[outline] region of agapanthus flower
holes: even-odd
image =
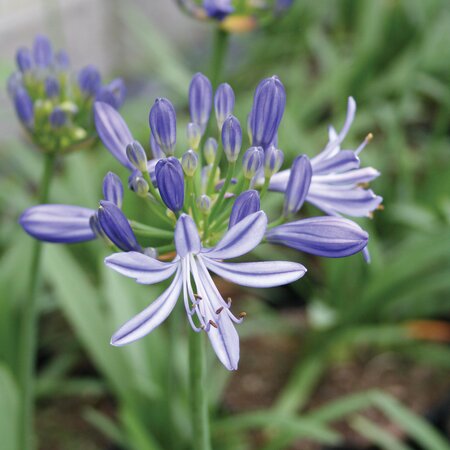
[[[127,184],[149,210],[149,224],[129,220],[122,211],[123,186],[115,175],[108,173],[103,182],[103,199],[98,210],[62,205],[43,205],[31,208],[22,215],[21,224],[27,232],[38,239],[54,242],[78,242],[99,236],[121,252],[106,258],[106,265],[142,284],[153,284],[174,277],[168,289],[147,308],[118,330],[111,340],[114,345],[123,345],[147,335],[168,316],[182,293],[189,322],[194,330],[206,332],[218,357],[229,370],[237,369],[239,355],[239,340],[233,323],[241,320],[230,312],[230,304],[222,298],[209,272],[241,285],[260,288],[289,283],[303,276],[307,269],[297,262],[270,261],[247,263],[223,262],[247,254],[262,242],[289,247],[304,252],[327,257],[344,257],[365,250],[369,235],[356,223],[342,217],[324,217],[298,218],[304,204],[318,180],[333,193],[336,176],[350,169],[349,176],[368,177],[367,171],[348,165],[359,151],[341,151],[339,146],[349,127],[349,123],[316,160],[299,154],[290,170],[279,172],[283,163],[283,152],[278,148],[277,135],[286,102],[286,93],[281,81],[275,76],[263,80],[256,88],[250,123],[250,140],[244,144],[239,119],[228,113],[232,110],[230,88],[220,87],[215,107],[218,111],[215,137],[207,135],[213,96],[211,84],[203,74],[196,74],[189,90],[191,120],[186,131],[191,148],[178,149],[176,111],[169,99],[158,99],[151,108],[149,137],[153,158],[133,136],[119,112],[104,102],[95,102],[95,122],[99,137],[114,157],[131,172]],[[282,202],[281,215],[270,223],[264,210],[264,198],[279,180],[284,180]],[[144,240],[155,239],[154,248],[143,245]]]
[[[27,133],[40,150],[47,152],[64,152],[92,144],[96,136],[93,119],[92,105],[95,100],[106,102],[118,109],[124,101],[125,87],[122,79],[117,79],[108,84],[102,84],[101,74],[95,66],[89,65],[83,68],[77,73],[70,69],[69,56],[62,50],[55,52],[51,43],[47,37],[38,34],[35,39],[31,50],[25,47],[20,48],[16,54],[17,71],[12,74],[8,82],[8,92],[14,104],[17,114]]]
[[[162,262],[138,252],[117,253],[106,258],[105,262],[107,266],[126,276],[133,278],[140,284],[156,284],[173,276],[173,280],[167,289],[143,311],[126,323],[112,336],[111,344],[118,346],[128,344],[147,335],[165,320],[174,308],[182,292],[187,316],[193,330],[197,332],[205,331],[218,358],[227,369],[234,370],[238,368],[239,354],[239,338],[233,323],[240,323],[242,319],[233,315],[230,310],[231,304],[223,299],[209,273],[211,271],[227,280],[243,286],[262,288],[283,285],[301,278],[307,270],[299,263],[283,261],[232,263],[223,261],[244,255],[257,246],[263,238],[267,223],[266,215],[261,211],[250,215],[229,229],[218,243],[211,248],[204,248],[192,217],[182,214],[177,223],[174,234],[175,247],[177,255],[172,262]],[[195,314],[197,321],[192,318]]]
[[[360,168],[359,154],[370,140],[372,135],[367,136],[356,150],[341,150],[341,145],[346,136],[355,117],[356,103],[351,96],[348,102],[347,116],[342,130],[338,133],[331,126],[329,130],[329,141],[323,150],[316,156],[310,159],[312,171],[312,177],[306,200],[328,214],[337,216],[342,215],[357,217],[370,216],[381,204],[382,198],[376,195],[372,190],[365,187],[367,183],[377,178],[380,174],[377,170],[371,167]],[[272,177],[270,183],[270,189],[274,191],[285,192],[287,187],[291,169],[280,172]]]

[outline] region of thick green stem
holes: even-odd
[[[206,394],[207,390],[206,381],[205,353],[204,344],[204,333],[196,333],[189,329],[189,350],[191,395],[193,435],[194,442],[193,447],[197,450],[211,450],[208,407]]]
[[[210,80],[215,89],[219,83],[227,52],[229,36],[227,32],[222,29],[218,27],[215,32],[214,40],[214,44],[213,51],[211,59],[211,63]]]
[[[30,450],[34,448],[33,416],[34,410],[34,376],[37,346],[37,325],[38,319],[37,296],[37,291],[40,275],[40,269],[42,246],[42,242],[36,240],[33,243],[29,281],[27,292],[27,296],[23,305],[22,317],[21,318],[18,355],[19,367],[19,381],[22,395],[19,434],[18,440],[19,444],[18,448],[22,450]],[[48,200],[48,195],[54,166],[55,154],[46,154],[43,174],[40,182],[39,204],[45,204]]]
[[[235,167],[235,162],[231,162],[233,163],[229,163],[226,178],[217,198],[216,202],[211,212],[211,216],[210,220],[213,220],[218,211],[219,211],[223,201],[226,192],[231,182],[234,173]]]

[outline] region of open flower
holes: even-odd
[[[305,200],[330,215],[336,216],[345,215],[356,217],[371,216],[372,212],[379,207],[382,201],[382,197],[375,195],[373,190],[364,188],[365,184],[377,178],[380,174],[377,170],[371,167],[360,168],[359,154],[370,140],[372,135],[368,135],[361,145],[355,150],[341,150],[340,146],[347,134],[354,119],[357,105],[351,96],[348,101],[347,116],[342,130],[338,133],[331,126],[329,132],[329,141],[322,152],[310,160],[312,171],[311,183]],[[291,169],[279,172],[272,177],[270,183],[270,189],[274,191],[285,192],[287,187]]]
[[[225,367],[230,370],[237,369],[239,358],[239,338],[233,323],[239,323],[243,320],[234,316],[230,310],[231,304],[223,299],[209,273],[211,271],[229,281],[245,286],[262,288],[282,285],[295,281],[303,276],[307,270],[299,263],[281,261],[242,263],[228,263],[222,261],[244,255],[256,247],[262,239],[266,230],[267,218],[264,212],[260,211],[248,216],[229,229],[218,243],[212,248],[203,248],[193,218],[183,213],[177,223],[174,236],[177,255],[172,262],[162,262],[138,252],[127,252],[113,254],[105,259],[106,265],[124,275],[135,279],[140,284],[154,284],[174,276],[170,285],[159,297],[140,313],[122,326],[112,337],[111,344],[118,346],[128,344],[148,334],[165,320],[174,308],[182,291],[188,319],[194,331],[199,332],[203,330],[207,333],[216,354]],[[193,320],[196,314],[197,321]]]

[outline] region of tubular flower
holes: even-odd
[[[19,119],[30,137],[37,147],[44,152],[66,152],[91,145],[96,139],[93,117],[93,102],[98,99],[110,104],[113,108],[119,108],[124,101],[125,87],[121,78],[103,86],[100,73],[96,67],[91,65],[86,66],[77,73],[71,69],[67,53],[63,51],[54,52],[52,45],[47,37],[38,34],[35,39],[31,50],[25,47],[19,48],[16,54],[17,70],[8,79],[8,91]]]
[[[165,292],[144,310],[125,324],[112,336],[111,344],[118,346],[125,345],[145,336],[162,323],[172,311],[181,293],[188,319],[195,332],[205,331],[218,358],[227,369],[233,370],[237,369],[239,358],[239,338],[233,323],[240,323],[243,318],[235,317],[230,310],[231,304],[223,299],[209,273],[211,271],[232,282],[245,286],[262,288],[290,283],[302,277],[307,271],[301,264],[281,261],[271,262],[237,263],[228,263],[223,261],[241,256],[256,247],[264,236],[267,222],[266,215],[261,211],[248,216],[232,227],[213,248],[203,248],[195,223],[191,217],[184,214],[180,216],[175,229],[174,238],[177,255],[172,262],[162,262],[138,252],[117,253],[105,258],[106,265],[124,275],[135,279],[138,283],[147,284],[157,283],[173,276],[173,280]]]
[[[330,215],[345,215],[357,217],[370,216],[381,204],[382,198],[374,194],[372,190],[362,186],[378,177],[380,173],[372,167],[360,168],[359,154],[371,139],[370,133],[356,150],[341,150],[340,146],[347,134],[354,119],[357,105],[351,96],[348,101],[347,116],[343,127],[339,134],[331,127],[329,131],[329,141],[323,151],[310,160],[312,171],[311,183],[305,200]],[[286,191],[291,170],[289,169],[278,173],[271,178],[270,189],[274,191],[282,192]]]

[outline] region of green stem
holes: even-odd
[[[220,209],[220,207],[222,204],[224,197],[225,194],[231,182],[232,177],[233,177],[235,166],[235,162],[231,162],[228,166],[226,178],[222,187],[219,193],[218,197],[210,215],[211,219],[209,220],[213,220],[216,214]]]
[[[173,231],[162,230],[162,229],[145,225],[135,221],[130,220],[130,224],[135,234],[139,236],[153,238],[169,239],[172,240],[173,238]]]
[[[214,189],[215,175],[221,159],[223,151],[222,146],[219,142],[213,165],[210,172],[206,189],[206,194],[209,195],[213,193]]]
[[[216,88],[219,82],[224,64],[225,59],[227,52],[229,38],[228,32],[218,27],[217,28],[214,37],[214,43],[213,52],[211,58],[211,63],[210,80],[214,88]]]
[[[193,448],[197,450],[211,450],[208,407],[206,395],[207,388],[206,383],[206,371],[204,341],[204,337],[203,333],[196,333],[189,329],[189,350],[190,372],[190,378],[192,415],[192,419],[194,442]]]
[[[42,242],[35,240],[33,243],[29,281],[26,300],[23,306],[18,354],[19,362],[19,381],[22,395],[21,402],[21,408],[18,447],[22,450],[30,450],[34,448],[33,416],[34,412],[34,376],[37,347],[36,343],[37,339],[37,325],[38,319],[37,296],[37,291],[40,275],[40,270],[42,247]],[[45,204],[48,200],[49,189],[54,166],[55,154],[49,153],[45,158],[44,169],[40,185],[39,204]]]
[[[270,177],[266,177],[263,185],[260,192],[260,199],[262,199],[265,195],[267,192],[270,182]]]

